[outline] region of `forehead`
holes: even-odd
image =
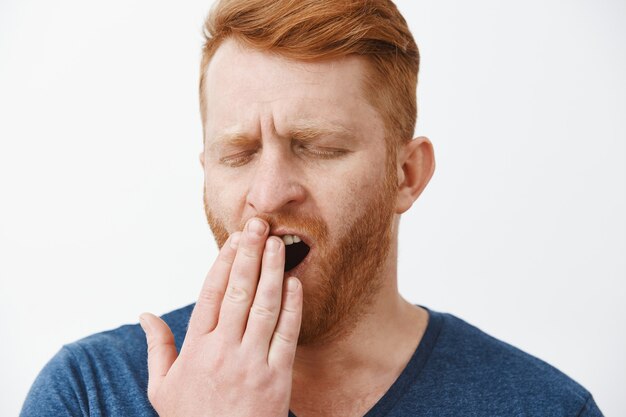
[[[379,115],[366,98],[364,90],[364,81],[367,76],[367,62],[363,57],[349,56],[325,61],[307,62],[290,60],[275,54],[251,49],[232,39],[227,39],[217,50],[209,63],[205,77],[205,89],[203,93],[205,104],[205,129],[208,137],[225,130],[252,127],[264,118],[270,118],[277,128],[299,120],[323,120],[353,130],[357,128],[378,129],[382,123]]]

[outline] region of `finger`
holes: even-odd
[[[282,305],[276,328],[271,340],[268,358],[268,363],[270,367],[281,369],[290,369],[292,368],[300,330],[302,311],[303,297],[302,286],[298,279],[294,277],[290,277],[285,283],[285,289],[283,293]]]
[[[223,331],[222,336],[225,340],[236,341],[240,342],[245,328],[251,304],[255,293],[260,271],[261,258],[269,227],[266,222],[256,218],[252,218],[247,223],[240,240],[238,249],[232,267],[228,284],[219,315],[216,331]]]
[[[140,317],[140,324],[146,335],[148,351],[148,371],[149,375],[148,388],[148,396],[151,398],[158,389],[178,355],[173,335],[167,324],[161,319],[149,313],[143,313]]]
[[[284,274],[285,250],[283,240],[273,235],[266,241],[262,261],[260,278],[252,306],[249,315],[242,343],[250,347],[252,352],[256,355],[262,356],[264,361],[267,361],[269,345],[276,326],[281,307],[281,302]]]
[[[217,324],[220,309],[237,249],[239,243],[241,232],[234,232],[224,244],[221,249],[216,260],[212,266],[206,277],[190,319],[188,326],[188,335],[197,336],[211,332]]]

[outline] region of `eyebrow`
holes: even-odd
[[[240,131],[229,130],[220,133],[214,137],[211,141],[210,149],[216,148],[222,146],[246,146],[254,143],[258,141],[256,138]]]
[[[310,142],[325,136],[333,136],[348,140],[354,140],[356,136],[352,130],[340,125],[326,121],[314,120],[299,120],[291,125],[289,130],[288,137],[303,142]],[[239,127],[232,127],[224,130],[215,135],[211,140],[210,148],[213,149],[225,146],[231,146],[235,147],[242,146],[249,146],[260,141],[257,136],[246,133]]]
[[[325,136],[334,136],[346,139],[354,139],[355,135],[353,131],[341,125],[325,121],[309,120],[302,120],[295,123],[292,126],[290,130],[290,136],[295,139],[303,141],[310,141]]]

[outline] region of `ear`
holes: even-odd
[[[204,168],[204,151],[201,151],[199,155],[199,159],[202,167]]]
[[[429,139],[425,137],[417,137],[399,148],[397,170],[398,186],[398,191],[395,210],[397,214],[403,213],[409,209],[422,192],[430,180],[434,172],[435,166],[434,151],[431,143]]]

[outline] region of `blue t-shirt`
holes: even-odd
[[[383,416],[395,417],[412,416],[445,417],[474,416],[541,416],[596,417],[602,415],[588,391],[552,366],[486,334],[452,315],[429,310],[429,324],[418,347],[404,370],[382,398],[366,413],[366,417]],[[28,394],[20,417],[41,416],[99,416],[150,417],[157,416],[147,398],[147,357],[145,336],[139,325],[135,324],[96,334],[63,347],[42,370]],[[162,316],[173,331],[179,351],[183,341],[193,304]]]

